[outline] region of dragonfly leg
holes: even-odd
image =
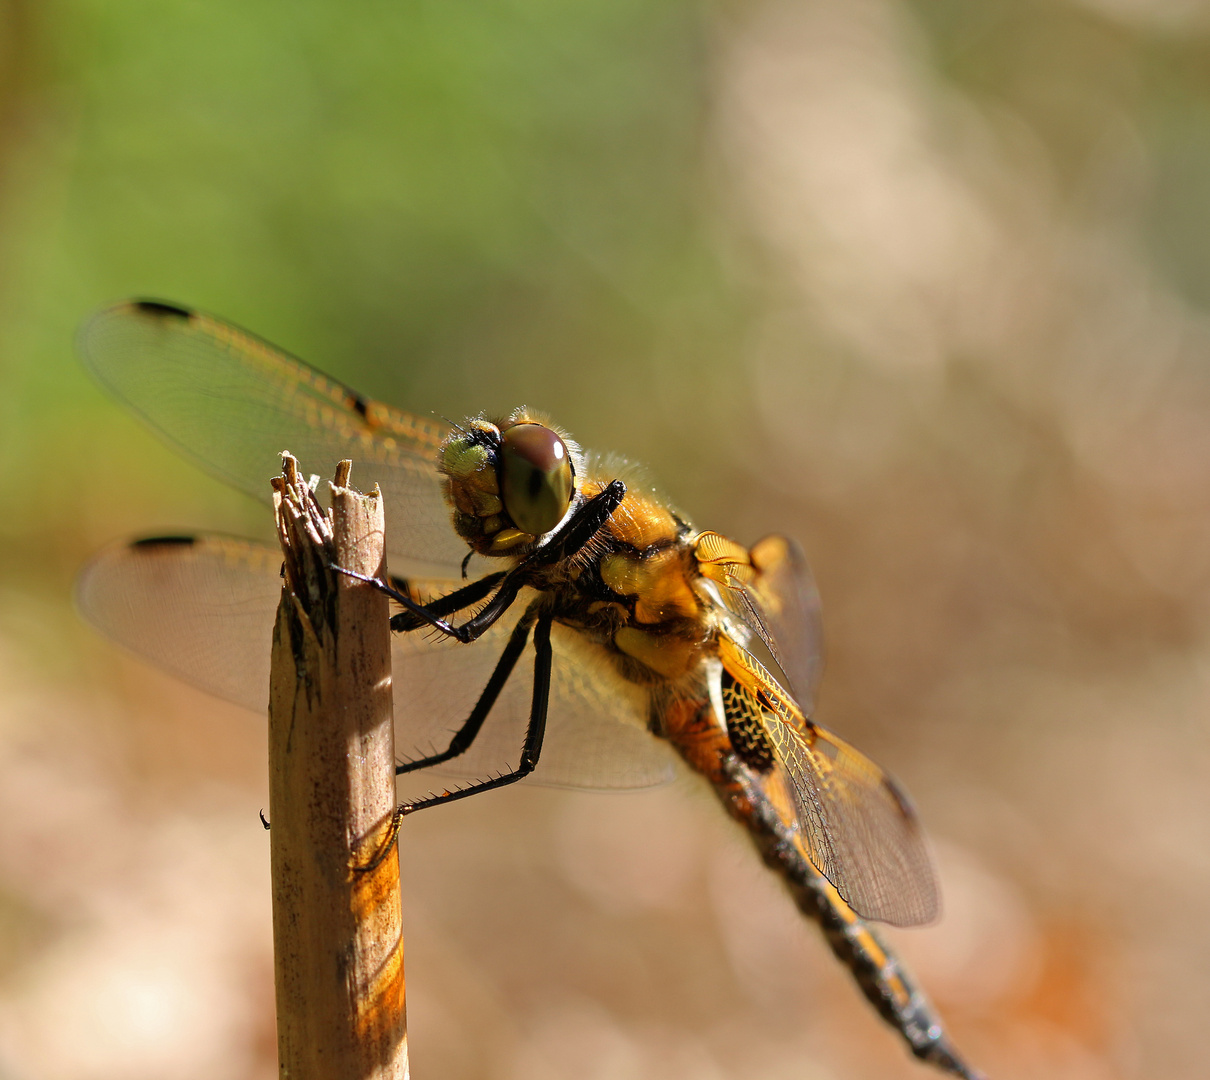
[[[397,822],[407,815],[426,808],[464,798],[470,795],[515,783],[531,773],[538,763],[545,731],[552,669],[551,627],[552,617],[549,611],[537,612],[534,633],[535,656],[533,692],[530,716],[518,767],[486,780],[478,780],[458,789],[428,796],[413,802],[400,805],[395,812]],[[487,696],[506,659],[503,655],[480,702]],[[526,620],[532,621],[536,603],[527,611]],[[506,671],[499,681],[501,686],[508,675]],[[514,642],[510,640],[506,655]],[[515,664],[515,656],[509,665]]]
[[[581,505],[564,527],[553,539],[526,555],[518,565],[504,575],[495,594],[482,610],[462,624],[452,625],[432,609],[432,605],[421,605],[409,596],[381,580],[334,566],[333,570],[375,586],[393,599],[423,625],[427,625],[464,643],[473,642],[490,628],[511,605],[522,588],[530,584],[537,572],[570,557],[580,550],[605,523],[624,498],[626,489],[622,481],[614,480],[599,493]]]
[[[485,576],[453,592],[437,598],[424,605],[429,613],[440,616],[456,613],[484,599],[506,577],[506,572],[500,571]],[[427,621],[410,611],[403,611],[391,617],[391,629],[398,632],[412,631],[429,625]],[[409,584],[405,579],[391,577],[389,584],[400,593],[411,594]]]
[[[446,750],[396,766],[397,775],[442,763],[462,754],[471,746],[516,664],[527,643],[536,613],[532,605],[515,627],[488,682],[468,718],[456,732]]]

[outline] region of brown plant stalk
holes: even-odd
[[[408,1077],[399,860],[381,855],[390,841],[395,794],[389,615],[386,597],[374,588],[331,569],[334,565],[378,578],[385,573],[383,508],[378,489],[365,496],[348,486],[350,463],[342,462],[331,486],[331,511],[322,511],[291,455],[283,455],[283,475],[274,480],[276,520],[284,558],[283,588],[274,631],[269,719],[271,849],[279,1075],[294,1080],[398,1080]]]

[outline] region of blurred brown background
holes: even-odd
[[[0,767],[0,1077],[4,1080],[251,1080],[275,1075],[262,723],[153,673],[80,625],[70,605],[71,580],[86,555],[114,537],[195,527],[264,534],[267,514],[175,458],[88,382],[71,354],[75,325],[97,305],[132,293],[172,298],[226,315],[378,397],[449,417],[529,403],[551,412],[584,443],[644,460],[694,520],[749,542],[774,529],[801,538],[823,591],[828,658],[819,715],[904,780],[931,831],[943,878],[947,915],[937,927],[892,934],[972,1061],[997,1078],[1203,1077],[1210,977],[1210,5],[1203,0],[812,0],[701,4],[640,0],[376,2],[0,0]],[[412,1071],[423,1080],[923,1077],[703,789],[689,780],[629,797],[512,788],[409,821],[403,840]]]

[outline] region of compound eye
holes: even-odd
[[[532,423],[515,424],[503,432],[500,451],[501,469],[501,495],[505,509],[518,529],[535,536],[548,532],[562,520],[569,506],[573,489],[573,473],[567,447],[555,432],[544,426]]]

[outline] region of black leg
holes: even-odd
[[[516,664],[528,641],[529,633],[533,626],[536,613],[532,606],[515,627],[490,678],[468,718],[454,735],[448,747],[445,751],[396,766],[397,775],[445,762],[465,752],[472,744]]]
[[[530,774],[538,763],[545,733],[552,668],[552,653],[550,638],[552,617],[549,612],[537,613],[540,601],[534,601],[516,628],[490,680],[466,725],[455,737],[456,742],[482,709],[484,719],[515,664],[536,615],[536,626],[534,634],[535,658],[531,712],[518,768],[509,772],[487,780],[472,782],[461,788],[396,806],[388,836],[368,863],[356,869],[358,873],[372,872],[386,858],[394,847],[403,818],[411,813],[513,783]],[[519,640],[517,655],[509,656],[509,652]],[[483,705],[490,693],[491,701]],[[473,738],[473,734],[467,740],[467,746]]]
[[[395,600],[418,620],[464,643],[473,642],[491,627],[511,605],[522,588],[530,584],[536,572],[565,559],[579,551],[605,523],[624,498],[626,486],[621,480],[613,480],[605,489],[582,505],[559,534],[550,541],[524,557],[518,565],[504,576],[495,595],[481,611],[461,625],[452,625],[431,610],[431,606],[420,605],[410,597],[380,580],[334,566],[333,570],[373,585]]]
[[[455,613],[485,598],[507,576],[504,570],[486,576],[449,594],[437,598],[423,606],[431,615],[442,616]],[[404,611],[391,617],[391,629],[398,632],[407,632],[430,624],[410,611]],[[405,594],[410,594],[410,585],[406,579],[392,577],[389,583],[396,590]]]
[[[552,618],[549,611],[538,614],[534,635],[535,658],[533,692],[530,717],[518,768],[486,780],[474,781],[461,788],[400,805],[395,812],[395,819],[397,823],[405,816],[420,810],[514,783],[529,775],[538,764],[545,732],[552,668],[552,653],[550,638]],[[536,603],[525,613],[528,620],[535,609]],[[503,663],[503,659],[497,667],[497,674]]]

